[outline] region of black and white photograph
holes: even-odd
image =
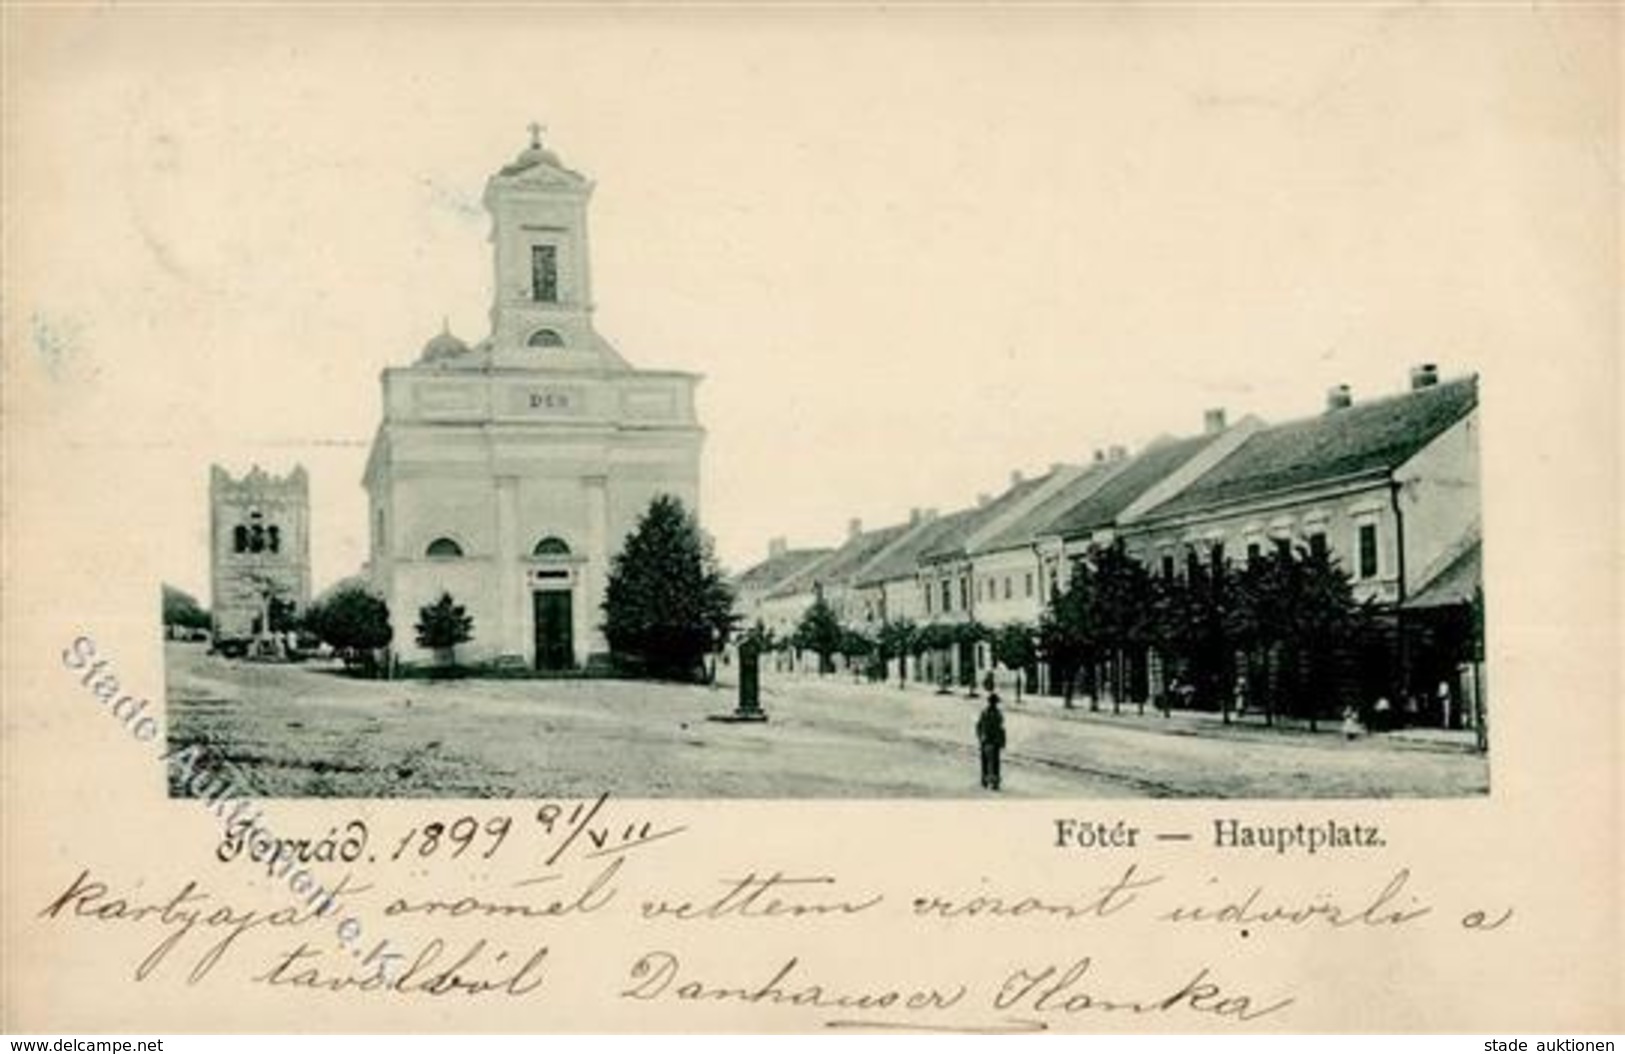
[[[245,196],[287,209],[250,266],[276,274],[278,330],[230,341],[231,384],[210,383],[215,439],[176,458],[177,544],[164,549],[167,700],[174,793],[191,794],[200,752],[264,795],[358,797],[560,796],[602,787],[633,797],[1449,798],[1487,793],[1493,704],[1485,662],[1481,432],[1494,399],[1491,305],[1455,266],[1506,236],[1481,199],[1452,199],[1458,153],[1355,157],[1338,121],[1360,92],[1399,105],[1356,54],[1327,72],[1114,67],[1111,32],[1080,44],[1107,62],[1081,69],[1072,50],[1035,46],[1033,67],[993,83],[960,76],[983,44],[943,33],[964,64],[920,67],[923,82],[852,118],[853,86],[810,108],[807,71],[773,62],[770,35],[669,109],[664,92],[618,95],[614,114],[584,88],[481,101],[467,122],[345,122],[342,162],[294,125],[273,138],[300,167],[243,172]],[[199,165],[159,128],[127,145],[136,168]],[[1313,116],[1247,101],[1269,77],[1292,83]],[[1423,106],[1381,136],[1422,135],[1448,115]],[[298,222],[295,208],[364,211],[335,227]],[[745,89],[786,103],[739,115],[728,100]],[[682,59],[642,55],[653,76],[683,76]],[[370,264],[327,284],[318,269],[359,257]],[[322,402],[267,397],[319,385]],[[251,272],[219,277],[252,299]],[[236,383],[268,369],[284,384]]]
[[[0,487],[0,1027],[68,1050],[97,1029],[143,1043],[300,1034],[316,1054],[440,1043],[480,1052],[546,1035],[961,1035],[1394,1036],[1492,1054],[1557,1051],[1621,1022],[1620,420],[1621,13],[1605,3],[849,3],[235,4],[0,0]]]

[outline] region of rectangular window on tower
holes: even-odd
[[[553,303],[558,302],[558,283],[557,246],[549,244],[532,245],[531,252],[532,274],[532,296],[536,302]]]

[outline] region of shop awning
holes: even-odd
[[[1471,603],[1482,582],[1482,546],[1480,541],[1475,541],[1454,559],[1403,604],[1406,609],[1436,608]]]

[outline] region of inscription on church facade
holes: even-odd
[[[575,401],[570,391],[554,389],[546,390],[532,390],[528,395],[528,407],[533,410],[556,411],[567,411],[573,409],[575,405]]]

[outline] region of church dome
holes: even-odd
[[[448,325],[426,343],[419,358],[421,363],[429,363],[458,357],[467,354],[470,349],[466,343],[451,333]]]

